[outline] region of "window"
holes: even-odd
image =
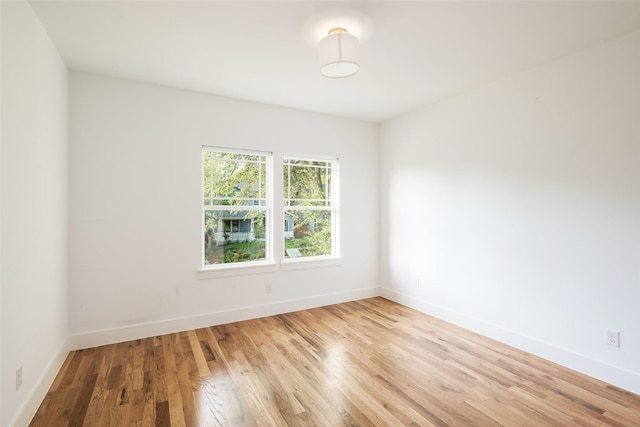
[[[282,200],[283,217],[278,227],[273,228],[273,213],[272,153],[230,149],[204,146],[202,150],[202,268],[209,274],[235,275],[242,271],[227,268],[237,266],[263,266],[259,268],[274,268],[273,244],[275,236],[283,245],[282,253],[275,256],[279,260],[289,261],[286,268],[303,268],[304,264],[293,262],[297,260],[322,260],[323,264],[335,262],[339,256],[338,231],[338,160],[295,156],[284,156],[282,163],[278,162],[277,169],[282,171],[283,188],[276,200]]]
[[[203,188],[203,242],[202,263],[205,267],[210,266],[237,263],[255,263],[271,261],[270,216],[272,205],[270,176],[271,162],[271,153],[240,151],[203,147],[202,154]]]
[[[283,171],[284,193],[284,257],[289,259],[293,258],[316,257],[321,256],[338,257],[337,235],[338,213],[337,181],[338,169],[338,161],[308,158],[291,157],[284,157]]]

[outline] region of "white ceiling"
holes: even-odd
[[[31,5],[71,70],[91,72],[269,104],[378,122],[482,84],[543,63],[640,28],[640,1],[372,1],[336,2],[299,0],[286,1],[32,1]],[[305,23],[313,16],[331,9],[355,10],[368,16],[373,24],[373,33],[361,47],[361,71],[354,76],[343,79],[329,79],[319,75],[316,49],[304,41]]]

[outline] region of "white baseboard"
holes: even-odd
[[[437,306],[415,297],[387,288],[380,288],[380,296],[427,314],[509,345],[563,366],[640,395],[640,373],[635,372],[620,368],[575,352],[508,330],[497,325]]]
[[[306,298],[282,301],[271,304],[247,307],[210,313],[208,314],[129,326],[74,335],[71,336],[69,341],[70,349],[74,350],[110,344],[188,330],[274,315],[367,298],[379,296],[379,288],[375,287],[322,295]]]
[[[36,383],[34,387],[30,392],[14,418],[9,424],[10,427],[24,427],[29,425],[32,419],[45,397],[63,364],[69,352],[69,343],[66,339],[54,354],[50,362]]]

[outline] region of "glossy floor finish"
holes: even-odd
[[[303,311],[71,352],[30,426],[314,426],[640,426],[640,397],[381,298],[374,298]]]

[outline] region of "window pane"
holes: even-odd
[[[265,213],[261,211],[206,211],[204,219],[204,265],[223,264],[237,262],[260,261],[266,259],[266,228]]]
[[[330,206],[330,193],[332,170],[332,163],[324,161],[313,161],[305,160],[285,159],[284,170],[284,191],[285,205],[290,206]]]
[[[256,206],[266,206],[267,188],[267,179],[266,156],[240,154],[236,153],[217,152],[205,151],[203,157],[204,195],[204,205]]]
[[[228,210],[211,211],[207,209],[204,216],[204,265],[233,263],[266,260],[266,217],[264,211]]]
[[[285,258],[292,258],[313,256],[332,255],[332,231],[331,227],[332,221],[330,210],[319,210],[307,211],[285,210],[284,230],[285,242]]]

